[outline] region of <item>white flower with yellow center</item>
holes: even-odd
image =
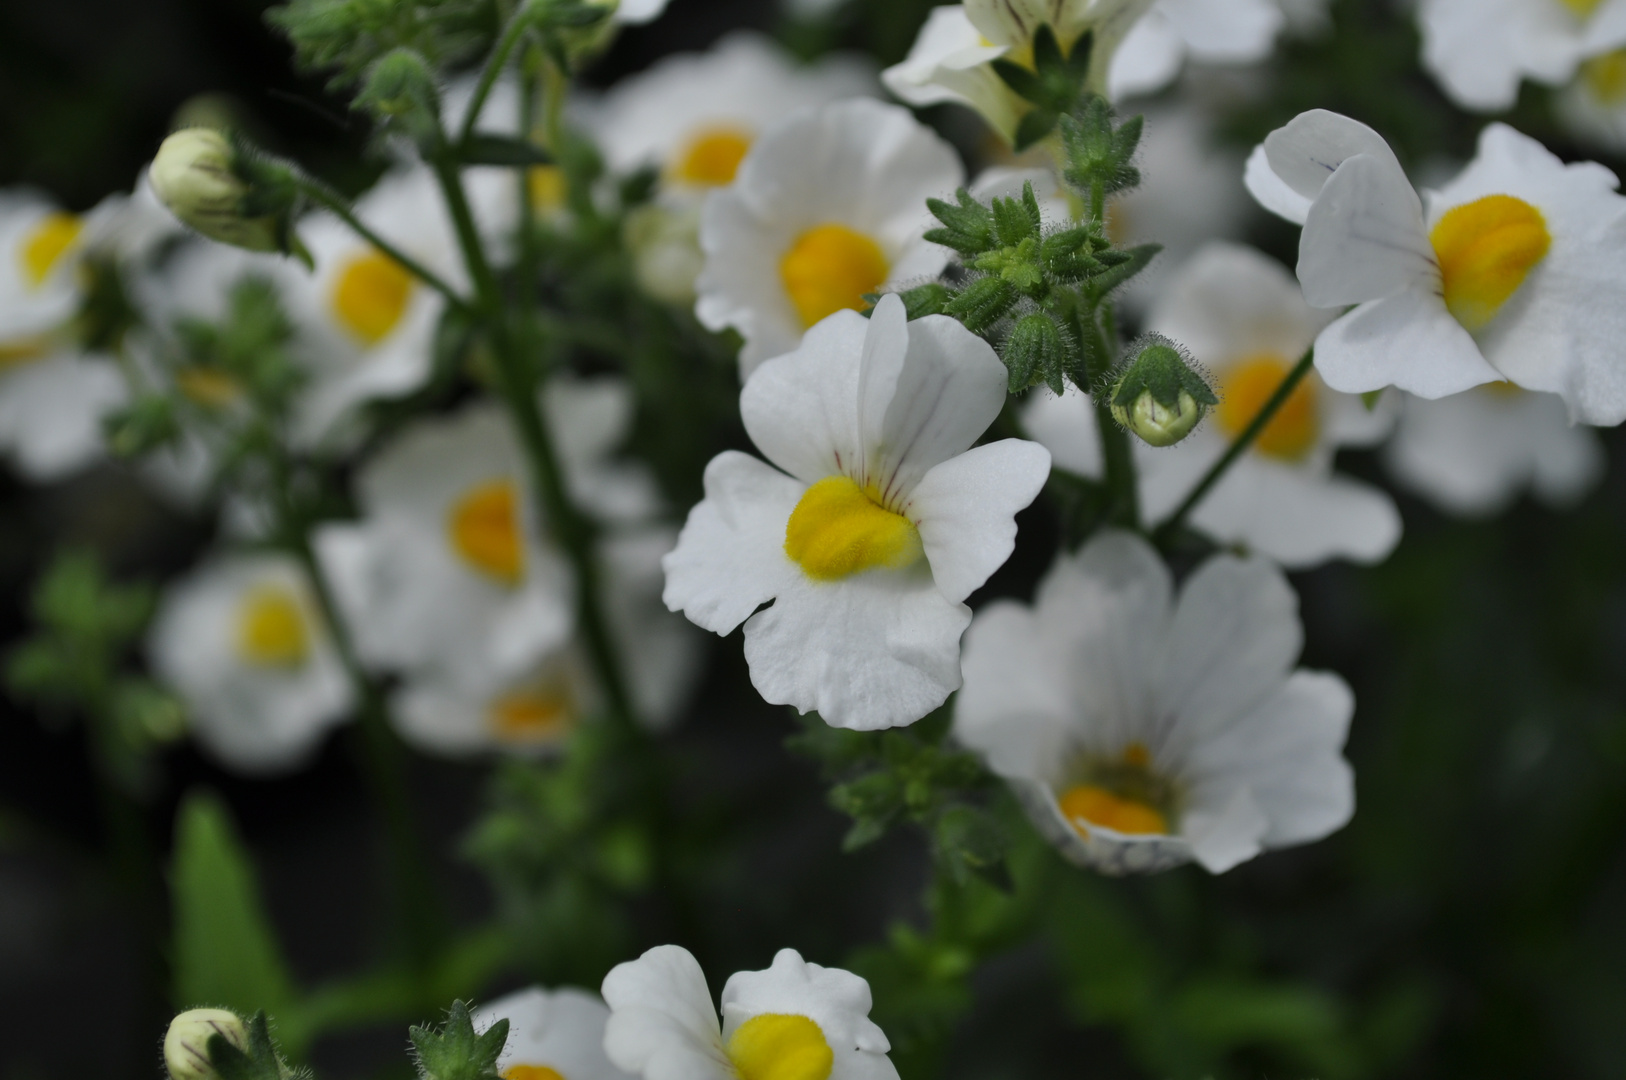
[[[347,717],[353,693],[324,625],[307,578],[296,562],[279,554],[227,555],[207,562],[168,588],[148,637],[148,652],[155,672],[179,694],[187,708],[190,728],[207,751],[230,767],[247,773],[267,773],[291,769],[310,756],[329,729]]]
[[[73,340],[70,325],[83,301],[82,259],[97,233],[112,225],[127,199],[112,197],[85,216],[63,212],[42,195],[14,189],[0,192],[0,446],[23,475],[38,482],[56,480],[91,463],[103,453],[102,418],[125,402],[127,393],[123,376],[108,358],[83,355]]]
[[[1240,65],[1259,62],[1267,57],[1287,19],[1277,0],[1156,0],[1150,10],[1135,23],[1114,54],[1108,82],[1109,96],[1114,100],[1155,92],[1173,82],[1187,59],[1204,64]]]
[[[775,467],[733,450],[715,457],[705,472],[705,499],[692,510],[675,550],[665,558],[665,603],[707,630],[726,635],[744,622],[745,652],[754,685],[768,702],[817,711],[831,725],[868,730],[912,723],[942,703],[959,684],[958,641],[971,616],[963,600],[1011,555],[1016,531],[1014,516],[1038,494],[1049,472],[1049,454],[1035,443],[1011,439],[971,448],[1000,412],[1006,397],[1007,372],[989,345],[954,320],[937,315],[906,323],[902,301],[889,294],[868,318],[841,311],[811,328],[798,351],[763,364],[741,393],[741,413],[750,438]]]
[[[1224,544],[1242,544],[1294,569],[1311,567],[1336,557],[1371,563],[1388,555],[1401,535],[1401,517],[1386,492],[1333,472],[1334,453],[1342,446],[1372,445],[1388,433],[1394,416],[1386,407],[1368,410],[1359,398],[1329,390],[1313,372],[1307,375],[1253,444],[1197,506],[1190,524]],[[1204,248],[1174,276],[1149,315],[1148,327],[1182,344],[1213,376],[1220,401],[1208,421],[1175,446],[1157,449],[1137,443],[1136,460],[1143,514],[1154,523],[1169,515],[1258,413],[1327,320],[1305,304],[1290,274],[1270,258],[1242,245],[1215,243]],[[1028,432],[1051,450],[1057,465],[1090,477],[1101,474],[1098,433],[1089,399],[1074,389],[1060,399],[1047,393],[1036,396],[1023,413]]]
[[[498,1076],[505,1080],[632,1080],[609,1061],[604,1050],[604,1030],[611,1011],[596,994],[572,987],[549,990],[534,986],[508,994],[473,1011],[472,1019],[476,1030],[483,1033],[499,1020],[507,1020],[510,1026],[506,1044],[496,1063]]]
[[[311,377],[299,411],[296,435],[303,443],[328,439],[351,410],[366,401],[403,395],[420,387],[430,375],[434,333],[446,303],[442,295],[417,280],[404,266],[357,236],[346,224],[328,213],[316,213],[299,223],[298,231],[316,263],[314,274],[291,262],[284,265],[282,279],[289,313],[300,328],[301,348]],[[451,227],[428,167],[420,167],[387,176],[357,203],[354,211],[369,227],[447,281],[464,281]]]
[[[1423,63],[1459,106],[1492,113],[1510,108],[1516,100],[1521,79],[1528,78],[1550,86],[1566,83],[1584,60],[1626,45],[1626,0],[1420,0],[1418,20],[1423,39]]]
[[[1063,555],[1041,583],[1033,606],[1002,600],[981,611],[965,637],[965,683],[955,704],[954,735],[1010,784],[1038,828],[1072,861],[1111,874],[1157,871],[1191,861],[1219,874],[1267,849],[1316,841],[1348,823],[1354,807],[1353,776],[1341,753],[1355,704],[1350,689],[1335,674],[1293,669],[1303,641],[1295,596],[1279,570],[1261,558],[1214,557],[1193,573],[1176,595],[1171,575],[1149,544],[1134,534],[1108,530],[1075,555]]]
[[[1587,427],[1570,425],[1562,401],[1553,395],[1523,391],[1504,383],[1493,383],[1436,401],[1407,397],[1394,435],[1383,448],[1386,467],[1400,483],[1446,512],[1474,517],[1499,513],[1526,489],[1547,505],[1562,509],[1573,506],[1602,479],[1607,459],[1597,435]]]
[[[1536,142],[1499,123],[1483,130],[1476,159],[1441,191],[1428,193],[1426,210],[1386,143],[1371,129],[1341,115],[1318,110],[1303,114],[1271,135],[1249,160],[1247,186],[1265,207],[1304,224],[1297,272],[1307,301],[1318,308],[1360,305],[1328,327],[1317,340],[1316,366],[1330,387],[1357,394],[1393,385],[1430,400],[1504,378],[1526,389],[1560,394],[1575,421],[1608,426],[1626,420],[1626,370],[1618,345],[1626,336],[1626,204],[1613,173],[1594,162],[1565,165]]]
[[[896,1080],[897,1071],[887,1055],[889,1043],[883,1031],[867,1017],[873,1001],[867,981],[849,972],[806,962],[795,950],[781,949],[767,970],[734,973],[725,985],[721,999],[721,1024],[702,969],[692,955],[680,946],[666,945],[649,950],[637,960],[620,964],[605,978],[601,991],[612,1013],[605,1029],[604,1048],[612,1063],[645,1080]]]
[[[325,526],[316,536],[316,546],[361,659],[374,667],[407,671],[432,666],[480,679],[488,672],[514,676],[566,641],[573,627],[573,584],[562,558],[540,532],[521,449],[501,408],[490,403],[471,406],[451,417],[421,421],[363,467],[356,479],[362,522]],[[554,402],[571,398],[569,389],[551,396]]]
[[[1568,128],[1582,137],[1617,153],[1626,149],[1626,49],[1616,49],[1583,62],[1575,79],[1556,100],[1555,107],[1558,115]]]
[[[792,351],[808,328],[835,311],[865,307],[864,295],[940,273],[947,262],[947,250],[922,239],[933,220],[925,205],[929,197],[951,198],[964,176],[955,150],[904,109],[859,98],[791,117],[762,135],[742,161],[734,184],[711,193],[703,210],[700,241],[706,262],[697,283],[697,316],[710,330],[737,329],[745,340],[739,359],[743,377],[766,359]]]
[[[394,699],[393,715],[405,739],[430,752],[453,755],[498,751],[521,754],[544,754],[559,750],[582,722],[593,719],[603,702],[582,644],[572,637],[517,674],[492,664],[484,672],[466,663],[450,669],[435,665],[412,672]],[[601,540],[605,616],[624,663],[627,685],[640,720],[656,730],[670,723],[686,701],[698,673],[698,631],[660,604],[661,557],[673,547],[674,534],[666,528],[647,528]]]

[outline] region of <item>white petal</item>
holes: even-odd
[[[1060,398],[1045,388],[1034,389],[1022,407],[1021,420],[1024,431],[1051,452],[1054,466],[1087,478],[1099,478],[1102,469],[1099,431],[1095,411],[1088,396],[1073,386],[1069,386]]]
[[[1256,856],[1262,849],[1262,841],[1270,822],[1255,803],[1248,789],[1239,787],[1230,790],[1224,803],[1217,805],[1198,803],[1183,816],[1181,834],[1190,844],[1193,858],[1211,873],[1222,873]]]
[[[1301,238],[1297,271],[1307,302],[1314,307],[1329,308],[1387,298],[1417,284],[1438,285],[1438,267],[1424,224],[1420,198],[1392,158],[1359,153],[1345,160],[1323,187],[1310,210]]]
[[[911,724],[936,708],[960,685],[959,638],[970,621],[970,609],[943,596],[922,566],[909,571],[872,571],[835,582],[814,582],[798,572],[790,583],[781,587],[773,605],[751,617],[745,626],[745,652],[754,685],[767,702],[795,706],[801,713],[816,710],[830,725],[866,730]]]
[[[1271,166],[1264,145],[1260,144],[1251,151],[1245,165],[1244,184],[1247,190],[1262,207],[1295,224],[1304,225],[1314,198],[1293,189]]]
[[[1348,393],[1363,393],[1392,385],[1432,400],[1501,378],[1500,373],[1486,361],[1471,335],[1450,315],[1438,294],[1412,288],[1393,297],[1360,306],[1331,324],[1317,339],[1315,367],[1330,387]]]
[[[1185,44],[1180,34],[1160,7],[1155,7],[1130,28],[1112,56],[1108,79],[1108,97],[1115,102],[1139,95],[1155,92],[1172,82],[1178,74],[1185,55]]]
[[[805,334],[797,350],[764,363],[752,373],[740,395],[740,411],[747,432],[764,457],[807,484],[854,469],[863,452],[857,411],[862,358],[870,348],[884,346],[904,353],[908,334],[901,323],[886,320],[876,323],[852,311],[840,311],[819,322]]]
[[[603,1047],[603,1033],[610,1011],[597,995],[571,986],[549,991],[535,986],[511,993],[474,1010],[472,1016],[476,1031],[483,1032],[500,1018],[510,1021],[509,1036],[497,1064],[499,1073],[516,1064],[549,1067],[571,1080],[631,1080],[607,1060]]]
[[[1075,712],[1065,680],[1055,676],[1072,660],[1068,644],[1047,633],[1031,607],[1001,600],[979,611],[965,634],[962,660],[963,684],[954,702],[954,736],[961,744],[983,756],[994,773],[1007,777],[1049,778],[1074,741]],[[1079,611],[1081,618],[1094,619],[1095,612]]]
[[[1242,359],[1270,354],[1292,362],[1303,354],[1330,317],[1307,306],[1298,283],[1282,264],[1245,245],[1218,240],[1204,245],[1171,279],[1147,317],[1147,329],[1166,335],[1189,349],[1195,359],[1215,370]]]
[[[0,369],[0,447],[10,452],[21,475],[38,482],[52,482],[87,466],[104,454],[103,419],[123,405],[130,395],[123,375],[109,359],[65,354],[24,363],[8,371]]]
[[[1285,16],[1275,0],[1159,0],[1158,6],[1179,34],[1194,59],[1208,63],[1252,63],[1263,59],[1269,55],[1276,36],[1285,22]]]
[[[800,1015],[814,1020],[835,1056],[831,1075],[847,1080],[895,1080],[898,1072],[885,1055],[890,1046],[883,1031],[867,1017],[873,1001],[866,980],[845,970],[807,963],[794,949],[781,949],[767,970],[738,972],[729,978],[721,997],[724,1040],[729,1040],[742,1023],[761,1014]]]
[[[971,449],[932,468],[914,489],[903,511],[917,526],[937,587],[951,601],[964,600],[1010,557],[1016,537],[1015,514],[1030,504],[1042,488],[1049,474],[1050,454],[1038,443],[1009,439]]]
[[[605,1029],[604,1050],[616,1067],[649,1080],[734,1080],[735,1072],[722,1047],[718,1021],[702,971],[692,955],[680,946],[664,945],[648,950],[637,960],[618,964],[605,978],[601,991],[612,1012]]]
[[[1514,105],[1521,77],[1527,75],[1548,83],[1565,82],[1573,73],[1582,53],[1574,16],[1556,3],[1533,3],[1528,0],[1425,0],[1419,5],[1418,22],[1423,38],[1423,62],[1457,104],[1476,111],[1496,112]]]
[[[1267,164],[1283,184],[1303,198],[1313,202],[1332,175],[1346,159],[1359,154],[1366,154],[1394,162],[1397,171],[1398,163],[1383,137],[1366,125],[1337,113],[1318,109],[1302,113],[1283,127],[1271,133],[1262,144]]]
[[[675,548],[661,561],[667,578],[662,598],[670,610],[681,611],[700,627],[727,635],[757,609],[791,586],[802,574],[784,553],[785,527],[806,486],[746,454],[728,450],[711,461],[704,475],[706,498],[692,509]]]

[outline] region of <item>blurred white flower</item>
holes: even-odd
[[[568,641],[574,626],[574,586],[566,561],[547,538],[532,498],[524,455],[501,407],[489,403],[471,406],[448,418],[420,421],[361,469],[356,481],[363,521],[322,527],[316,538],[317,549],[362,660],[378,668],[407,671],[429,668],[468,687],[516,678]],[[555,378],[543,399],[573,491],[586,506],[611,514],[646,514],[653,499],[647,478],[615,470],[604,460],[623,436],[630,418],[630,395],[624,385],[610,381],[584,383]]]
[[[149,658],[157,674],[180,695],[187,708],[190,728],[204,748],[228,767],[251,774],[290,770],[309,757],[329,729],[347,717],[353,694],[303,570],[293,559],[276,553],[214,556],[167,590],[148,637]]]
[[[1333,472],[1334,455],[1341,446],[1372,445],[1389,432],[1394,416],[1386,406],[1369,411],[1359,398],[1331,391],[1311,372],[1246,451],[1194,511],[1190,523],[1223,544],[1242,544],[1294,569],[1307,568],[1337,557],[1368,563],[1385,557],[1400,539],[1401,519],[1391,499],[1381,490]],[[1171,513],[1256,415],[1328,319],[1307,306],[1288,271],[1251,248],[1219,242],[1202,249],[1175,277],[1149,315],[1148,328],[1179,342],[1212,373],[1220,399],[1209,420],[1176,446],[1162,449],[1136,445],[1142,513],[1154,524]],[[1073,389],[1062,398],[1040,393],[1024,409],[1027,432],[1050,449],[1058,466],[1090,477],[1101,474],[1096,415],[1086,395]]]
[[[705,472],[706,499],[692,510],[676,549],[665,558],[665,603],[708,630],[727,635],[742,623],[753,684],[768,702],[814,710],[833,726],[868,729],[910,724],[941,704],[959,684],[958,640],[971,615],[963,600],[1011,555],[1016,531],[1014,516],[1036,496],[1048,475],[1049,455],[1035,443],[1011,439],[971,448],[1000,412],[1006,397],[1007,372],[989,345],[955,321],[938,315],[906,323],[902,300],[888,294],[869,318],[841,311],[812,327],[797,351],[764,364],[748,382],[740,398],[746,431],[775,468],[743,453],[728,451],[714,458]]]
[[[596,994],[570,986],[551,990],[533,986],[506,995],[473,1010],[472,1019],[476,1030],[482,1033],[499,1020],[508,1020],[510,1027],[506,1043],[496,1065],[502,1080],[631,1080],[608,1060],[604,1050],[604,1028],[611,1011]]]
[[[1248,189],[1269,209],[1304,224],[1298,272],[1307,301],[1320,308],[1360,305],[1328,327],[1317,341],[1316,366],[1331,387],[1357,394],[1393,385],[1431,400],[1505,378],[1524,388],[1560,394],[1577,422],[1611,426],[1626,418],[1626,390],[1618,345],[1626,336],[1626,207],[1613,172],[1595,163],[1564,164],[1535,141],[1499,123],[1483,130],[1476,159],[1441,191],[1428,193],[1427,211],[1385,142],[1372,129],[1340,115],[1319,110],[1302,114],[1256,149],[1248,164]]]
[[[1548,85],[1562,85],[1572,77],[1583,60],[1626,46],[1626,0],[1419,0],[1418,20],[1423,39],[1423,63],[1459,106],[1489,112],[1505,110],[1515,103],[1520,82],[1524,77]]]
[[[1293,669],[1302,641],[1296,598],[1280,571],[1262,559],[1217,555],[1193,573],[1176,595],[1171,575],[1150,545],[1134,534],[1108,530],[1074,556],[1063,555],[1041,584],[1033,607],[1001,600],[979,612],[965,638],[965,683],[955,703],[954,735],[1010,784],[1036,825],[1070,860],[1112,874],[1158,871],[1192,860],[1218,874],[1268,849],[1318,840],[1346,824],[1354,809],[1353,776],[1341,753],[1355,701],[1338,675]]]
[[[612,1012],[603,1039],[606,1053],[619,1068],[651,1080],[897,1080],[886,1036],[868,1017],[872,1002],[868,982],[850,972],[806,962],[795,950],[781,949],[767,970],[733,974],[721,992],[721,1026],[703,972],[688,950],[668,944],[647,951],[637,960],[620,964],[606,976],[601,991]]]
[[[1569,423],[1562,401],[1554,395],[1522,391],[1505,383],[1493,383],[1435,401],[1406,397],[1396,431],[1383,450],[1386,466],[1399,482],[1446,512],[1469,516],[1488,516],[1505,508],[1526,489],[1551,507],[1566,508],[1579,501],[1603,476],[1607,458],[1595,432]]]
[[[560,749],[582,721],[592,717],[603,702],[582,644],[572,637],[546,652],[537,662],[516,674],[497,665],[448,667],[434,664],[412,672],[393,701],[393,715],[403,737],[421,748],[434,753],[461,755],[493,750],[540,755]],[[672,548],[676,535],[666,528],[650,528],[609,537],[601,542],[605,615],[624,663],[630,693],[641,722],[658,729],[674,720],[700,672],[696,629],[660,604],[662,556]]]
[[[903,108],[861,99],[836,103],[788,119],[765,133],[745,156],[734,184],[713,192],[704,206],[700,237],[706,263],[697,283],[697,316],[708,329],[736,328],[745,340],[739,359],[743,378],[764,360],[793,351],[805,330],[837,310],[862,308],[864,294],[938,274],[947,263],[947,251],[921,237],[934,222],[925,204],[927,197],[950,197],[965,178],[956,151]]]
[[[1618,49],[1590,59],[1581,64],[1577,77],[1555,100],[1555,109],[1560,120],[1572,131],[1583,139],[1617,153],[1626,150],[1626,49]]]
[[[1136,22],[1113,55],[1108,82],[1108,95],[1115,101],[1160,90],[1174,81],[1186,60],[1210,64],[1250,64],[1267,58],[1287,18],[1277,0],[1156,0],[1150,10]]]

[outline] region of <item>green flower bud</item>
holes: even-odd
[[[175,132],[164,141],[150,167],[149,176],[154,192],[179,220],[201,234],[224,243],[254,251],[283,251],[278,223],[274,215],[251,217],[244,215],[244,205],[252,193],[251,185],[236,170],[236,152],[225,134],[208,128],[194,127]]]
[[[1131,352],[1132,358],[1123,368],[1108,394],[1110,412],[1118,423],[1148,444],[1157,447],[1174,445],[1186,437],[1205,416],[1208,408],[1219,402],[1205,377],[1176,344],[1160,335],[1152,334],[1145,337]]]
[[[218,1074],[210,1058],[208,1043],[217,1034],[246,1054],[249,1046],[248,1034],[242,1019],[228,1010],[206,1008],[186,1011],[173,1018],[164,1039],[163,1048],[165,1064],[172,1080],[218,1080]]]
[[[440,136],[440,99],[434,76],[425,58],[413,49],[398,48],[380,58],[372,66],[354,105],[372,115],[382,126],[400,131],[426,151],[431,150]]]

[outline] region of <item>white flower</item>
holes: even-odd
[[[500,406],[488,403],[468,407],[450,418],[421,421],[362,469],[356,481],[363,522],[323,527],[315,541],[362,660],[380,668],[409,671],[431,667],[469,687],[519,677],[567,641],[574,627],[574,586],[565,560],[541,531],[522,450]],[[626,386],[610,381],[582,384],[555,378],[543,400],[574,495],[601,516],[624,517],[647,513],[654,498],[646,476],[626,474],[603,460],[626,432],[632,402]]]
[[[496,1065],[502,1080],[632,1080],[605,1057],[603,1032],[611,1011],[597,995],[571,986],[550,990],[532,986],[506,995],[473,1011],[472,1018],[476,1030],[482,1033],[499,1020],[507,1019],[510,1025],[506,1043]]]
[[[582,721],[592,717],[603,701],[582,644],[574,638],[563,642],[517,674],[494,665],[452,668],[436,665],[412,673],[393,701],[393,715],[403,737],[433,753],[463,755],[492,750],[536,754],[557,751]],[[653,528],[610,537],[601,542],[605,615],[624,662],[624,672],[639,719],[654,729],[671,723],[699,675],[696,630],[660,605],[660,558],[673,547],[674,534],[665,528]]]
[[[889,294],[868,318],[841,311],[810,329],[798,351],[763,364],[741,393],[741,412],[752,441],[779,470],[743,453],[728,451],[713,459],[705,473],[706,498],[691,511],[677,547],[665,560],[667,605],[708,630],[727,635],[742,623],[753,684],[768,702],[813,710],[834,726],[871,729],[911,723],[939,705],[959,684],[958,641],[971,615],[963,600],[1011,555],[1016,529],[1013,516],[1036,496],[1048,475],[1049,455],[1038,444],[1010,439],[970,449],[1002,409],[1008,375],[990,346],[953,320],[937,315],[906,323],[902,301]]]
[[[720,1025],[704,975],[694,957],[682,947],[667,945],[648,950],[637,960],[619,964],[605,979],[601,991],[612,1012],[605,1030],[604,1048],[612,1063],[647,1080],[896,1080],[897,1072],[889,1058],[887,1036],[867,1017],[872,1003],[868,982],[852,973],[805,962],[795,950],[781,949],[767,970],[733,974],[723,989]]]
[[[1404,401],[1397,430],[1384,449],[1385,463],[1396,479],[1443,510],[1467,516],[1486,516],[1502,510],[1527,488],[1548,505],[1565,508],[1575,503],[1601,480],[1607,460],[1596,434],[1584,426],[1570,425],[1562,402],[1554,395],[1524,392],[1505,384],[1494,383],[1436,401],[1408,398]]]
[[[1151,9],[1135,23],[1114,54],[1108,80],[1108,95],[1114,100],[1155,92],[1174,81],[1186,59],[1212,64],[1247,64],[1266,59],[1287,19],[1277,0],[1156,0]]]
[[[179,694],[187,706],[190,726],[204,747],[228,766],[249,773],[269,773],[295,767],[313,752],[327,730],[347,717],[353,694],[302,569],[292,559],[275,553],[217,556],[168,589],[149,635],[148,646],[153,669]]]
[[[1483,111],[1501,111],[1514,105],[1522,77],[1550,85],[1567,83],[1583,60],[1626,45],[1626,0],[1420,0],[1418,18],[1423,40],[1423,63],[1460,106]]]
[[[1112,874],[1161,870],[1192,860],[1218,874],[1268,849],[1318,840],[1346,824],[1353,812],[1353,776],[1341,753],[1355,702],[1347,685],[1334,674],[1292,669],[1303,639],[1295,596],[1280,572],[1263,559],[1216,556],[1192,574],[1176,597],[1170,573],[1147,542],[1132,534],[1109,530],[1074,556],[1063,556],[1041,584],[1033,607],[1003,600],[981,611],[966,635],[965,685],[957,698],[953,734],[1010,783],[1039,829],[1073,861]]]
[[[42,354],[24,353],[7,354],[0,344],[0,450],[6,452],[21,475],[36,482],[51,482],[76,472],[103,456],[103,419],[129,400],[125,378],[111,358],[62,349]]]
[[[652,22],[664,12],[669,0],[619,0],[613,20],[620,25],[639,25]]]
[[[1626,49],[1618,49],[1587,60],[1581,65],[1577,77],[1556,99],[1555,108],[1559,117],[1568,128],[1583,138],[1618,153],[1626,148]]]
[[[650,165],[660,170],[664,187],[697,194],[732,182],[740,163],[759,136],[780,121],[796,113],[847,98],[873,95],[876,88],[872,69],[860,57],[832,55],[813,65],[802,65],[772,40],[754,32],[738,31],[726,36],[706,52],[670,55],[640,74],[621,80],[582,115],[588,131],[600,147],[610,168],[623,174]]]
[[[1401,535],[1401,519],[1391,499],[1383,491],[1333,472],[1333,457],[1340,446],[1371,445],[1387,434],[1393,418],[1388,408],[1369,410],[1358,398],[1331,391],[1311,372],[1248,450],[1238,459],[1192,514],[1191,524],[1223,544],[1243,544],[1291,568],[1307,568],[1337,557],[1370,563],[1388,555]],[[1205,247],[1175,276],[1149,316],[1148,328],[1180,342],[1212,373],[1221,400],[1208,421],[1176,446],[1160,449],[1137,445],[1135,456],[1143,514],[1154,524],[1169,515],[1254,417],[1312,341],[1327,317],[1306,307],[1291,276],[1271,259],[1240,245],[1219,242]],[[1057,464],[1086,476],[1100,475],[1098,431],[1089,398],[1073,389],[1061,399],[1047,393],[1035,396],[1023,413],[1028,432],[1051,450]]]
[[[325,212],[311,215],[297,229],[316,263],[313,275],[293,263],[284,264],[281,279],[288,311],[300,329],[302,358],[309,368],[311,380],[299,410],[296,436],[303,444],[331,438],[339,421],[365,401],[403,395],[423,386],[431,371],[434,334],[446,300],[391,258],[360,238],[339,219]],[[465,281],[453,233],[430,169],[422,166],[387,176],[355,204],[356,216],[391,243],[454,285]]]
[[[1559,393],[1575,421],[1610,426],[1626,418],[1626,368],[1618,345],[1626,336],[1626,200],[1615,193],[1615,174],[1595,163],[1565,165],[1538,143],[1498,123],[1483,130],[1476,159],[1441,191],[1428,193],[1427,211],[1381,136],[1351,119],[1319,110],[1303,114],[1268,138],[1249,160],[1247,186],[1265,207],[1304,224],[1298,272],[1307,301],[1321,308],[1361,305],[1329,326],[1317,341],[1316,366],[1330,386],[1348,392],[1367,392],[1390,384],[1431,400],[1504,378],[1528,389]]]
[[[742,378],[764,360],[793,350],[807,328],[837,310],[863,307],[863,295],[939,273],[947,263],[948,251],[921,238],[934,221],[926,207],[927,197],[949,198],[964,179],[959,159],[951,147],[902,108],[862,99],[837,103],[786,120],[761,136],[742,162],[735,183],[710,195],[704,207],[700,238],[706,262],[697,283],[697,316],[708,329],[736,328],[745,340],[740,356]]]

